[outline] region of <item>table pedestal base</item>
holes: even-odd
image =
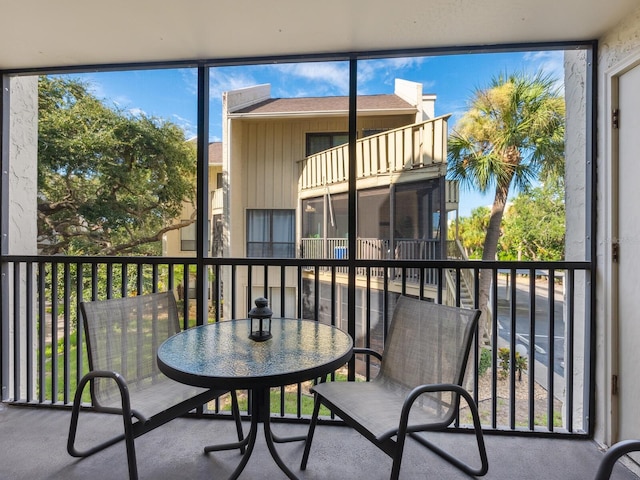
[[[284,443],[298,441],[305,441],[308,437],[305,435],[290,437],[279,437],[273,434],[270,425],[270,392],[269,388],[256,388],[251,391],[251,421],[249,433],[242,441],[227,444],[208,446],[204,447],[204,453],[215,451],[238,449],[244,450],[242,458],[239,464],[230,477],[230,480],[234,480],[238,478],[248,462],[253,450],[257,436],[258,424],[263,423],[265,438],[269,451],[272,457],[281,470],[292,480],[297,480],[297,476],[286,466],[278,454],[275,448],[275,443]]]

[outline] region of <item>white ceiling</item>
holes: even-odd
[[[358,51],[558,41],[595,40],[640,6],[639,0],[260,0],[0,0],[0,70],[116,63],[126,63]]]

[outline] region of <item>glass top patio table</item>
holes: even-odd
[[[351,337],[341,329],[313,321],[275,317],[272,321],[272,338],[263,342],[257,342],[248,338],[250,330],[250,319],[224,321],[188,329],[166,340],[160,347],[157,354],[160,369],[168,376],[179,382],[196,386],[237,389],[288,385],[319,377],[344,365],[351,356],[353,344]]]
[[[240,443],[204,447],[206,452],[239,448],[246,445],[247,449],[239,465],[230,478],[235,479],[240,475],[252,452],[257,433],[257,423],[263,423],[267,444],[272,456],[280,468],[292,479],[297,478],[282,461],[276,452],[273,442],[280,442],[305,440],[307,436],[282,439],[272,433],[270,427],[270,401],[269,388],[293,384],[321,377],[344,365],[352,356],[353,340],[347,333],[335,327],[308,320],[285,318],[273,318],[271,325],[272,338],[259,343],[249,338],[251,323],[249,319],[228,320],[192,328],[179,333],[168,339],[158,348],[157,357],[160,370],[169,377],[179,382],[200,387],[236,390],[248,389],[252,397],[251,426],[248,436]]]

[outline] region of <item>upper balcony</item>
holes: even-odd
[[[222,188],[218,188],[214,190],[213,189],[211,203],[212,215],[221,214],[223,213],[223,205],[224,207],[223,199],[224,191]]]
[[[410,174],[412,179],[427,178],[437,178],[446,174],[448,115],[358,139],[356,145],[356,158],[357,188],[361,189],[390,184],[399,181],[400,177]],[[328,186],[335,186],[335,192],[347,190],[349,166],[349,145],[345,144],[307,157],[299,161],[299,196],[308,197],[316,195]],[[447,210],[453,210],[459,201],[457,183],[447,182]]]

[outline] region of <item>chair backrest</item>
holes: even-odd
[[[91,371],[98,370],[115,371],[124,377],[130,389],[134,389],[164,377],[157,366],[156,352],[162,342],[180,330],[175,299],[173,291],[101,301],[83,302],[79,305],[82,313],[88,353],[89,367]],[[119,394],[114,381],[98,379],[92,383],[91,393],[94,404],[103,405],[111,403]]]
[[[462,385],[469,353],[479,317],[481,311],[446,306],[410,297],[400,296],[395,307],[385,347],[378,379],[411,388],[425,384],[438,384],[442,383]],[[438,395],[438,405],[456,406],[458,397],[449,395]]]

